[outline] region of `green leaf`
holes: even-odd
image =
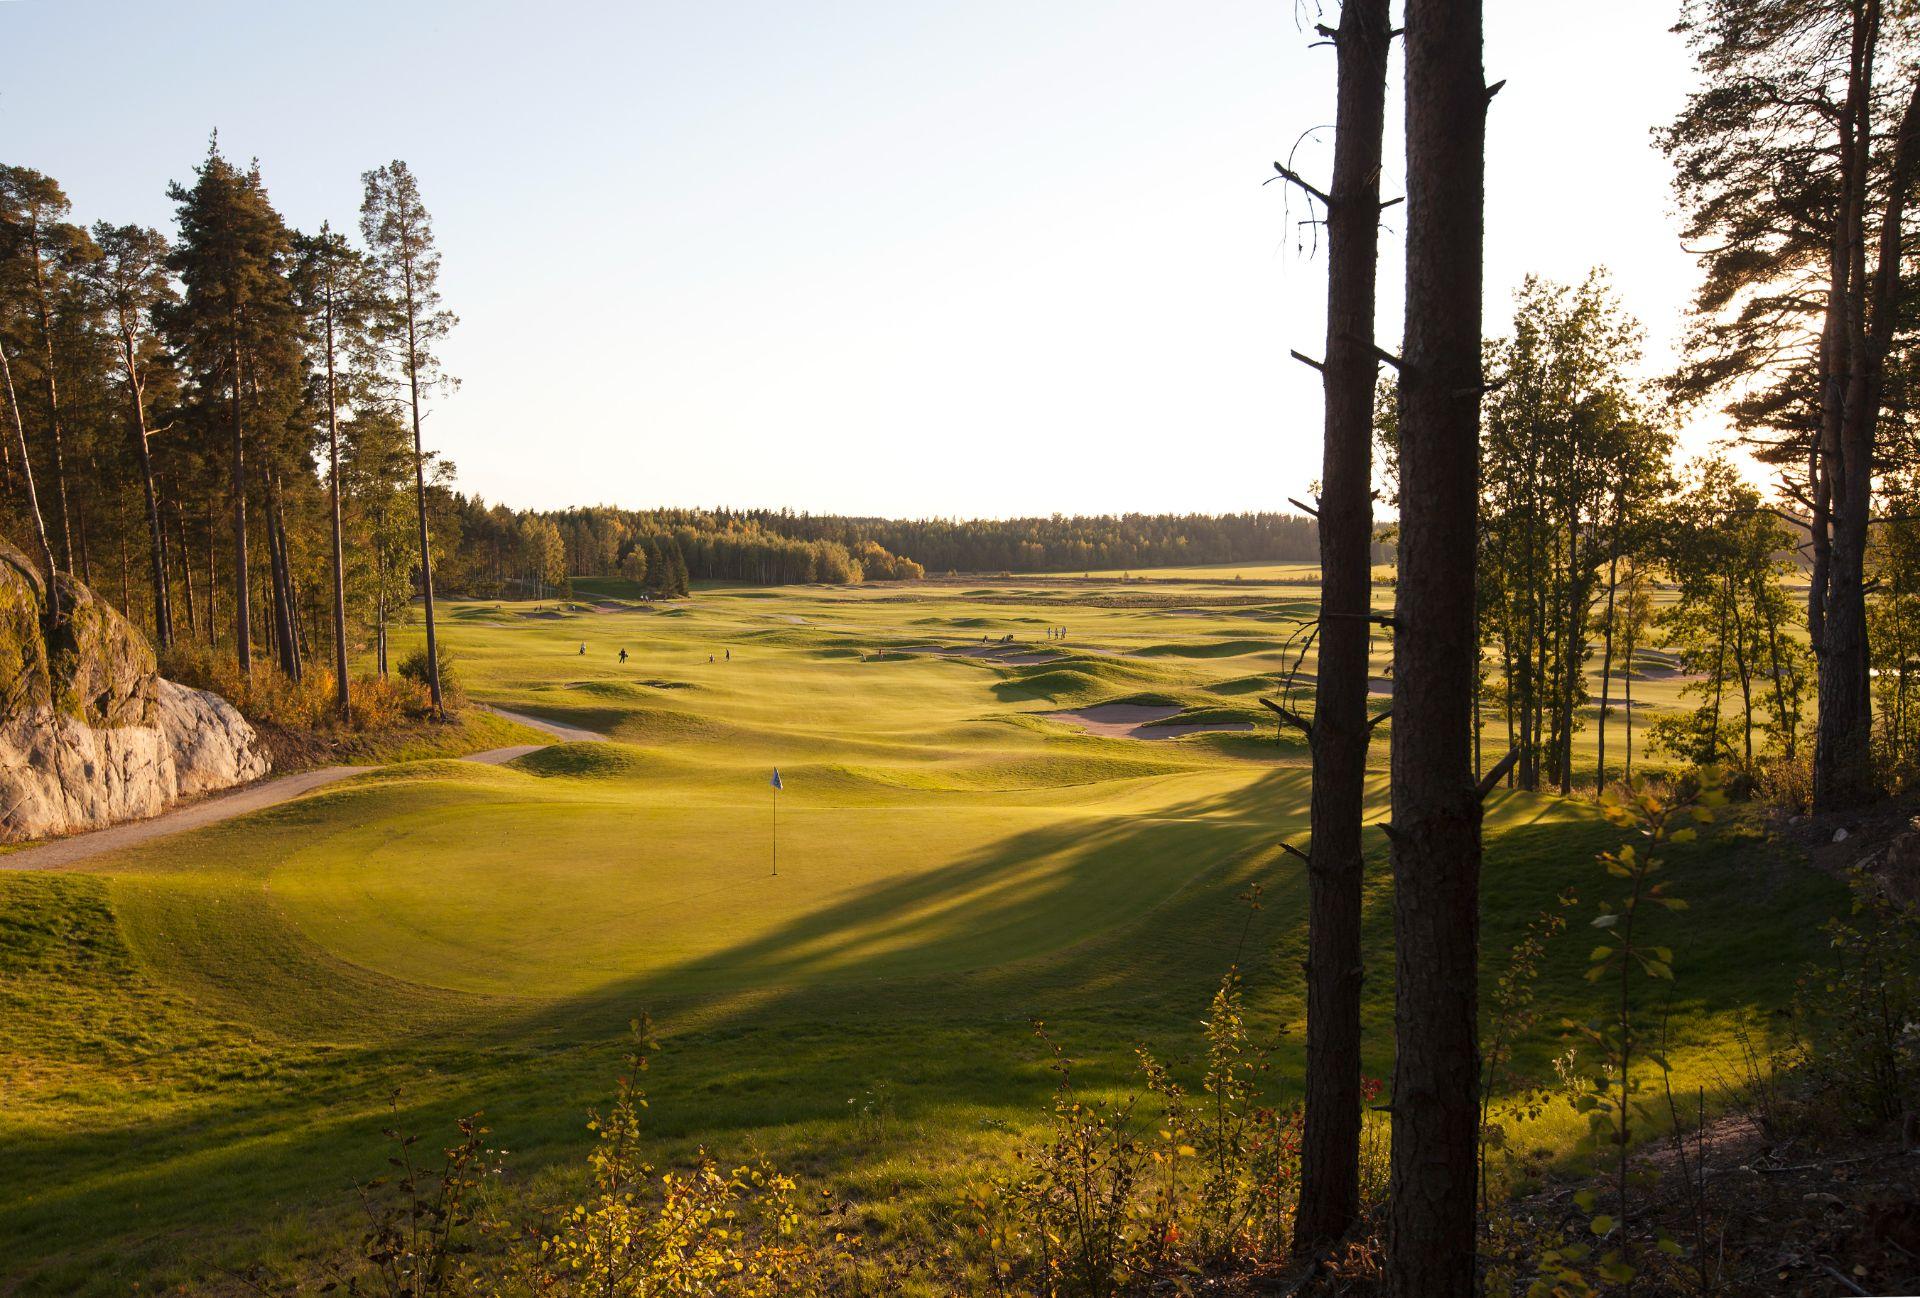
[[[1611,1232],[1617,1224],[1616,1219],[1610,1214],[1601,1214],[1592,1218],[1589,1224],[1591,1233],[1602,1236]]]
[[[1620,916],[1616,914],[1603,914],[1591,921],[1591,926],[1600,929],[1611,929],[1618,923]]]
[[[1591,1212],[1597,1203],[1598,1196],[1596,1191],[1591,1189],[1583,1189],[1573,1196],[1575,1204],[1583,1211]]]
[[[1694,828],[1688,827],[1673,832],[1670,836],[1670,841],[1676,844],[1690,843],[1696,840],[1699,832]]]
[[[1684,1251],[1681,1245],[1671,1238],[1663,1235],[1656,1243],[1656,1247],[1662,1252],[1670,1256],[1677,1257],[1682,1256]]]
[[[1591,962],[1596,963],[1606,960],[1613,954],[1614,948],[1607,945],[1599,945],[1594,948],[1589,958]]]

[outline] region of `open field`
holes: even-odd
[[[294,1265],[350,1228],[353,1183],[381,1171],[388,1097],[398,1090],[399,1125],[437,1137],[453,1114],[483,1108],[509,1169],[505,1192],[542,1191],[577,1175],[586,1108],[609,1093],[628,1019],[650,1012],[665,1043],[648,1081],[661,1157],[760,1152],[859,1202],[869,1233],[945,1246],[938,1210],[1040,1116],[1049,1082],[1029,1022],[1041,1017],[1099,1085],[1126,1088],[1137,1042],[1185,1060],[1209,992],[1235,959],[1246,969],[1262,1032],[1285,1033],[1271,1084],[1283,1096],[1298,1083],[1304,878],[1278,840],[1304,841],[1308,788],[1304,750],[1256,702],[1296,657],[1288,641],[1314,606],[1312,587],[1250,591],[1227,579],[1174,586],[1011,579],[888,587],[701,590],[692,601],[647,606],[620,582],[579,582],[579,606],[454,602],[443,627],[473,697],[605,735],[610,742],[561,744],[496,768],[439,759],[389,766],[263,813],[47,874],[0,876],[0,1136],[12,1174],[0,1199],[0,1268],[17,1292],[124,1292],[130,1282],[202,1282],[255,1256]],[[1659,921],[1677,956],[1676,1064],[1703,1084],[1729,1028],[1782,1001],[1840,890],[1737,822],[1675,854],[1674,888],[1694,909]],[[1591,858],[1619,835],[1579,802],[1497,793],[1489,811],[1484,944],[1492,959],[1568,884],[1588,897],[1541,983],[1549,1023],[1584,1007],[1582,922],[1608,883]],[[1388,1072],[1388,894],[1377,877],[1370,900],[1369,1067]],[[1121,703],[1156,718],[1172,738],[1090,733],[1067,714]],[[783,775],[775,876],[770,773]],[[1254,880],[1268,889],[1257,913],[1236,900]],[[1550,1148],[1572,1124],[1548,1121],[1534,1135]],[[1670,678],[1643,685],[1660,702],[1679,688]]]

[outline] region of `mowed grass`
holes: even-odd
[[[1289,638],[1312,604],[1300,594],[1184,587],[1172,603],[1138,603],[1138,583],[1064,587],[1020,578],[891,588],[712,589],[671,605],[645,605],[619,584],[582,584],[583,606],[452,603],[443,630],[472,696],[607,734],[609,743],[559,745],[500,769],[440,759],[395,765],[256,816],[144,846],[64,874],[0,876],[0,1138],[12,1173],[0,1198],[0,1272],[17,1292],[124,1292],[132,1282],[205,1286],[256,1257],[295,1269],[351,1237],[354,1183],[382,1170],[382,1125],[441,1134],[454,1114],[483,1109],[510,1168],[502,1193],[539,1199],[578,1184],[585,1112],[611,1089],[629,1019],[650,1013],[664,1042],[649,1079],[659,1159],[764,1152],[847,1199],[878,1244],[913,1242],[936,1258],[954,1234],[942,1211],[1041,1116],[1049,1080],[1030,1023],[1043,1018],[1100,1089],[1130,1087],[1132,1048],[1146,1041],[1188,1073],[1205,999],[1230,964],[1246,970],[1260,1032],[1280,1042],[1270,1083],[1279,1099],[1298,1088],[1304,881],[1279,841],[1304,842],[1309,777],[1298,741],[1277,737],[1256,700],[1294,660]],[[1675,888],[1695,909],[1662,922],[1681,974],[1671,1007],[1682,1066],[1705,1082],[1729,1030],[1780,1003],[1838,890],[1738,828],[1676,853]],[[1566,885],[1583,889],[1579,926],[1607,885],[1592,855],[1619,835],[1580,802],[1502,793],[1489,808],[1485,940],[1490,966]],[[1092,737],[1048,712],[1145,697],[1216,724],[1243,718],[1262,727],[1157,741]],[[1369,1069],[1390,1071],[1390,894],[1379,869],[1369,895]],[[1588,1010],[1577,932],[1557,948],[1540,987],[1553,1013]],[[1020,662],[977,656],[1009,634]],[[779,766],[777,877],[770,774]],[[1561,1043],[1545,1036],[1528,1050],[1539,1066]],[[1266,890],[1258,911],[1239,900],[1256,881]]]

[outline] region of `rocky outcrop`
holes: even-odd
[[[36,568],[12,548],[0,542],[0,842],[68,833],[157,814],[174,801],[258,778],[270,769],[266,751],[250,725],[221,697],[161,679],[148,643],[120,614],[78,582],[59,578],[64,617],[58,628],[44,626],[45,590]]]

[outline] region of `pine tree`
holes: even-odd
[[[166,272],[167,242],[157,230],[133,225],[115,226],[102,221],[94,226],[93,237],[100,254],[84,272],[105,325],[116,341],[132,423],[132,440],[141,480],[147,522],[154,644],[163,650],[172,643],[174,631],[168,576],[168,548],[150,442],[150,385],[167,362],[154,326],[155,317],[177,299]]]
[[[26,167],[0,165],[0,293],[18,300],[23,309],[5,314],[18,316],[24,331],[31,329],[29,345],[39,371],[55,509],[55,533],[59,538],[61,563],[70,572],[74,570],[75,542],[64,442],[57,313],[59,302],[70,295],[73,267],[88,260],[86,233],[64,219],[71,208],[66,194],[53,179]],[[15,355],[28,355],[27,348],[18,348]]]
[[[428,679],[432,708],[444,717],[445,707],[439,676],[430,534],[428,517],[426,457],[421,438],[423,390],[450,388],[455,381],[442,372],[434,348],[458,322],[457,316],[442,306],[438,288],[441,260],[417,183],[406,163],[398,160],[363,175],[365,191],[360,223],[382,291],[380,329],[405,387],[411,417]]]
[[[1318,514],[1322,585],[1314,711],[1307,729],[1313,765],[1309,859],[1309,932],[1307,970],[1307,1074],[1295,1247],[1303,1252],[1343,1236],[1358,1215],[1361,1114],[1361,1019],[1364,781],[1372,728],[1367,713],[1372,588],[1371,584],[1373,396],[1379,361],[1374,336],[1386,67],[1391,25],[1387,0],[1344,0],[1338,29],[1318,28],[1336,48],[1338,75],[1336,131],[1331,192],[1322,198],[1328,230],[1329,276],[1325,357],[1320,366],[1325,398],[1323,470]]]
[[[251,415],[257,439],[277,431],[269,403],[298,372],[297,320],[286,270],[291,249],[289,232],[270,203],[257,167],[241,173],[220,155],[215,140],[191,187],[175,184],[168,191],[176,205],[180,234],[167,262],[183,285],[182,299],[162,312],[163,326],[194,387],[204,416],[211,417],[223,399],[226,407],[229,504],[232,528],[235,653],[242,675],[252,675],[252,611],[248,522],[248,428]]]
[[[1743,426],[1773,431],[1775,460],[1804,467],[1804,476],[1788,488],[1806,510],[1813,562],[1808,598],[1808,627],[1819,670],[1813,801],[1819,809],[1843,809],[1874,797],[1871,690],[1865,579],[1873,487],[1887,450],[1881,427],[1890,377],[1887,361],[1912,319],[1902,265],[1920,155],[1920,13],[1879,0],[1688,0],[1682,20],[1703,82],[1661,142],[1674,162],[1689,242],[1708,248],[1685,389],[1697,394],[1733,392],[1732,413]]]
[[[1478,652],[1475,600],[1480,405],[1483,386],[1481,329],[1487,88],[1482,75],[1482,0],[1408,0],[1405,22],[1407,193],[1406,311],[1397,421],[1401,494],[1401,557],[1397,590],[1391,779],[1396,999],[1387,1280],[1400,1298],[1468,1298],[1478,1292],[1474,1194],[1479,1136],[1478,959],[1481,807],[1470,760]]]
[[[332,561],[332,598],[336,708],[343,722],[350,717],[346,600],[346,563],[342,518],[342,487],[341,418],[343,353],[364,338],[369,298],[366,261],[324,222],[317,236],[296,238],[298,269],[296,280],[318,392],[318,404],[325,410],[329,520]]]

